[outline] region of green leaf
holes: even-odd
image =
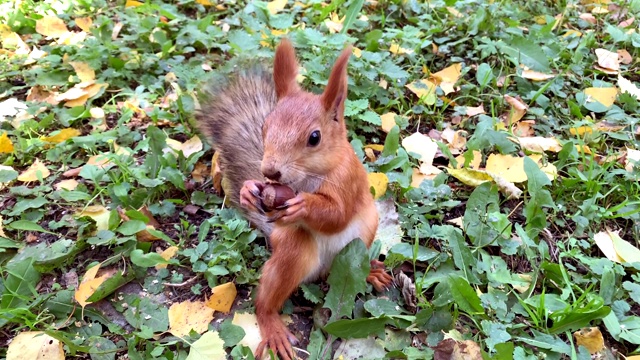
[[[89,347],[90,345],[89,353],[92,360],[115,360],[118,347],[110,340],[105,337],[96,336],[92,336],[89,340]]]
[[[399,128],[396,124],[389,132],[386,137],[384,147],[382,152],[382,156],[393,156],[397,153],[399,146]]]
[[[542,349],[546,349],[562,354],[567,354],[571,353],[571,347],[566,343],[557,337],[558,336],[547,335],[533,329],[531,331],[534,336],[533,338],[525,337],[521,337],[515,338],[515,340],[522,341],[528,344]]]
[[[355,305],[354,298],[359,293],[364,293],[366,290],[366,279],[370,270],[370,266],[367,249],[361,240],[355,239],[344,248],[334,259],[329,276],[327,281],[331,288],[326,295],[324,307],[330,309],[332,313],[331,319],[338,319],[344,316],[350,317]]]
[[[450,275],[448,281],[450,288],[452,298],[462,311],[464,311],[471,315],[478,314],[484,314],[485,312],[479,297],[475,291],[464,278],[454,275]]]
[[[372,299],[365,302],[364,307],[372,316],[377,317],[395,315],[402,314],[397,304],[391,301],[384,299]]]
[[[122,271],[117,270],[116,273],[109,277],[96,289],[92,295],[88,297],[86,301],[90,303],[96,302],[102,299],[111,294],[119,288],[134,279],[136,276],[135,272],[130,270],[126,275],[123,275]]]
[[[515,36],[509,45],[501,42],[499,43],[499,48],[502,53],[508,56],[511,61],[517,66],[523,64],[530,68],[530,69],[542,72],[549,72],[549,62],[547,57],[543,51],[541,46],[531,41],[531,40]]]
[[[159,264],[180,264],[176,259],[165,260],[160,254],[154,252],[145,254],[142,250],[136,249],[131,252],[130,257],[132,263],[138,266],[144,267],[146,268],[155,266]]]
[[[406,260],[413,261],[414,257],[418,261],[425,262],[433,259],[439,255],[439,252],[425,247],[420,245],[417,246],[417,251],[414,255],[414,245],[404,242],[392,246],[388,253],[391,255],[398,255],[402,257]]]
[[[346,34],[360,12],[364,3],[364,0],[356,0],[352,2],[347,11],[341,32],[341,33]]]
[[[324,351],[326,344],[326,340],[321,329],[316,329],[312,331],[309,337],[310,340],[306,350],[309,352],[309,356],[308,360],[327,360],[331,359],[331,351]]]
[[[495,77],[494,76],[492,71],[491,66],[485,63],[481,63],[478,67],[476,71],[476,80],[480,86],[480,89],[482,89],[491,83]]]
[[[476,246],[485,246],[492,243],[497,240],[500,235],[493,227],[488,224],[487,213],[499,212],[499,200],[498,189],[496,185],[490,182],[485,182],[479,186],[473,191],[468,200],[463,219],[464,228],[472,242]]]
[[[372,334],[379,334],[384,332],[384,327],[386,322],[386,318],[362,318],[353,320],[347,319],[343,319],[332,322],[323,327],[325,331],[335,336],[346,339],[357,338],[365,338]]]
[[[120,225],[116,231],[122,234],[122,235],[129,236],[133,235],[141,231],[146,229],[146,225],[143,221],[139,220],[129,220]]]
[[[217,331],[207,331],[196,341],[192,344],[186,360],[198,360],[221,359],[227,358],[227,354],[224,347],[224,343]]]
[[[17,308],[27,303],[31,296],[36,296],[38,292],[34,289],[41,277],[39,272],[34,269],[35,257],[24,258],[23,256],[18,255],[11,260],[3,269],[3,275],[4,279],[3,284],[3,294],[0,303],[0,308],[5,310]]]
[[[55,233],[50,232],[46,230],[39,225],[31,221],[27,220],[18,220],[9,224],[7,227],[16,230],[33,231],[42,232],[55,235]]]
[[[493,352],[496,347],[501,343],[505,343],[511,339],[511,335],[507,331],[507,325],[505,324],[493,321],[483,320],[481,324],[483,332],[487,335],[485,342],[489,350],[489,351]]]
[[[320,288],[320,286],[312,283],[313,284],[302,284],[301,287],[302,291],[303,289],[303,294],[305,298],[315,304],[319,304],[322,300],[322,298],[324,294]]]
[[[224,347],[231,347],[237,344],[244,338],[246,334],[243,328],[232,323],[232,318],[228,318],[220,324],[219,335],[224,342]]]

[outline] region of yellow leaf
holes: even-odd
[[[77,136],[81,135],[81,132],[79,130],[72,128],[66,128],[55,132],[53,133],[56,134],[48,137],[43,137],[42,140],[46,142],[55,143],[60,143]]]
[[[362,52],[359,48],[355,47],[353,47],[352,51],[353,55],[357,58],[360,58],[362,56]]]
[[[83,31],[79,31],[81,32],[68,32],[60,36],[56,41],[58,44],[65,45],[73,45],[81,43],[86,39],[87,35],[87,33]]]
[[[92,118],[97,119],[103,118],[105,117],[105,113],[103,109],[95,107],[90,109],[90,114]]]
[[[89,17],[83,17],[81,18],[76,18],[75,21],[76,25],[84,31],[87,32],[91,32],[92,24],[93,26],[92,19]]]
[[[22,39],[17,33],[13,32],[9,26],[4,24],[0,24],[0,39],[2,43],[2,48],[9,49],[16,49],[16,54],[23,55],[29,53],[30,49],[29,47]]]
[[[82,82],[91,81],[95,79],[95,71],[91,68],[89,64],[85,62],[70,62],[70,64],[74,69],[78,77]]]
[[[461,70],[462,64],[460,63],[456,63],[444,69],[432,74],[431,77],[443,82],[448,82],[453,83],[457,82],[461,74]]]
[[[280,11],[284,9],[287,3],[287,0],[274,0],[267,3],[267,8],[272,15],[276,14]]]
[[[98,273],[101,267],[101,262],[87,270],[79,286],[74,295],[75,300],[84,308],[88,303],[87,299],[92,296],[99,287],[103,283],[111,277],[116,274],[116,269],[114,268],[103,270],[99,277]]]
[[[623,93],[627,93],[631,95],[637,99],[640,100],[640,90],[635,84],[621,76],[622,75],[618,75],[618,85],[620,88],[620,92]]]
[[[225,359],[228,357],[225,349],[224,342],[220,337],[217,331],[207,331],[197,340],[190,345],[189,354],[186,359],[191,360]]]
[[[599,67],[600,66],[603,68],[615,71],[618,71],[620,67],[619,57],[617,52],[612,52],[602,48],[600,48],[595,50],[596,55]]]
[[[435,103],[436,99],[435,95],[436,85],[432,82],[428,80],[424,79],[422,80],[415,81],[409,84],[405,85],[408,89],[420,98],[424,98],[426,103],[431,105]]]
[[[56,184],[55,185],[56,190],[60,191],[61,189],[70,190],[75,190],[75,188],[80,184],[74,179],[67,179],[61,181]]]
[[[604,340],[601,332],[598,327],[590,327],[581,329],[573,333],[576,340],[576,345],[578,346],[582,345],[588,350],[590,354],[594,355],[604,349]]]
[[[69,32],[63,20],[55,16],[44,16],[44,17],[36,21],[36,32],[42,35],[50,37],[57,38]]]
[[[522,148],[532,152],[541,152],[548,151],[559,152],[562,148],[561,144],[555,138],[533,137],[519,137],[517,139]]]
[[[256,317],[254,314],[247,313],[243,313],[235,312],[232,322],[233,325],[240,326],[244,330],[245,334],[244,338],[237,344],[249,347],[254,353],[258,345],[262,340]],[[286,315],[281,315],[280,318],[285,324],[290,324],[292,321],[290,316]]]
[[[458,11],[458,10],[453,7],[446,7],[447,11],[452,15],[455,17],[460,18],[464,16]]]
[[[612,232],[608,231],[611,238],[616,252],[623,261],[629,263],[636,262],[640,262],[640,251],[639,249],[620,237],[618,231]]]
[[[472,155],[473,153],[473,157],[468,167],[469,168],[479,170],[482,159],[482,154],[481,152],[477,150],[473,150]],[[457,164],[456,168],[459,169],[463,168],[465,161],[464,155],[460,155],[456,157]]]
[[[381,115],[380,114],[381,122],[381,129],[387,133],[396,125],[395,119],[395,116],[397,116],[397,114],[393,112],[388,112],[388,113]]]
[[[0,154],[5,153],[11,153],[14,151],[14,147],[12,142],[8,137],[8,136],[7,132],[3,132],[0,136]]]
[[[3,219],[1,215],[0,218],[0,236],[3,237],[8,238],[8,237],[4,231],[3,226]],[[2,183],[0,183],[0,189],[2,189]]]
[[[18,176],[17,180],[20,181],[25,182],[38,181],[40,176],[42,179],[47,178],[50,174],[50,172],[44,164],[37,158],[34,163],[27,169]]]
[[[166,249],[160,253],[161,257],[166,260],[169,260],[174,257],[177,253],[179,249],[177,246],[171,246]],[[168,267],[167,266],[167,264],[159,264],[155,266],[156,269],[160,269]]]
[[[384,148],[384,145],[380,144],[368,144],[364,146],[364,148],[368,148],[379,152],[382,152]]]
[[[419,169],[413,167],[412,172],[412,179],[411,186],[415,188],[419,188],[421,183],[426,179],[428,178],[428,176],[424,174],[420,173]]]
[[[387,176],[383,173],[369,173],[368,176],[369,182],[369,186],[374,188],[374,198],[377,199],[381,198],[386,192],[388,184],[388,180]]]
[[[212,290],[212,295],[207,302],[207,306],[217,311],[225,313],[229,312],[232,306],[237,294],[237,290],[235,285],[232,281],[215,287]]]
[[[200,4],[204,6],[211,6],[214,4],[209,0],[196,0],[196,3]]]
[[[563,34],[563,37],[568,37],[572,35],[576,35],[577,37],[581,37],[583,35],[582,32],[576,30],[570,29]]]
[[[182,338],[188,335],[193,330],[200,334],[207,330],[209,324],[213,319],[214,310],[206,306],[205,302],[199,301],[184,301],[184,302],[172,304],[168,311],[169,323],[169,332],[175,336]]]
[[[30,331],[26,332],[22,332],[13,338],[7,349],[6,358],[8,360],[36,359],[59,360],[64,360],[65,356],[62,343],[58,340],[48,335],[41,331]]]
[[[599,102],[606,107],[611,107],[615,100],[618,93],[618,89],[614,87],[601,88],[592,87],[584,89],[584,92],[587,97],[587,102],[591,102],[594,100]]]
[[[343,27],[343,23],[346,17],[340,18],[337,13],[333,12],[330,16],[330,18],[324,21],[325,25],[329,28],[330,33],[336,33],[341,31]]]
[[[399,55],[406,54],[412,54],[414,51],[411,49],[404,48],[399,46],[397,43],[393,42],[390,46],[389,51],[393,54]]]
[[[593,132],[593,128],[589,126],[580,126],[578,127],[569,129],[570,133],[575,136],[575,135],[582,136],[586,134],[592,134]]]
[[[554,78],[556,76],[553,74],[548,74],[535,71],[528,69],[526,69],[522,71],[522,77],[528,79],[535,81],[542,81]]]
[[[527,176],[524,170],[524,157],[517,157],[509,155],[495,154],[490,154],[486,162],[486,172],[493,174],[498,175],[510,182],[515,183],[519,183],[527,181]]]
[[[125,6],[126,8],[131,7],[138,7],[144,5],[144,3],[138,1],[132,0],[127,0],[125,4]]]
[[[505,93],[504,98],[507,103],[511,105],[511,110],[510,110],[507,122],[510,125],[520,120],[526,113],[529,107],[518,99],[506,94]]]
[[[493,177],[489,174],[483,171],[465,168],[461,169],[447,169],[447,171],[450,175],[467,185],[476,187],[487,181],[493,181]]]
[[[193,154],[198,152],[202,150],[203,148],[203,144],[199,136],[196,135],[182,144],[181,145],[180,149],[183,153],[183,155],[187,158]]]
[[[485,114],[485,111],[482,104],[480,104],[480,105],[476,107],[472,107],[468,106],[466,108],[466,115],[470,117],[481,114]]]
[[[96,229],[97,231],[109,229],[109,223],[111,212],[103,206],[99,205],[89,206],[85,208],[81,211],[75,213],[74,216],[77,218],[87,216],[93,219],[96,223]]]

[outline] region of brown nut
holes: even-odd
[[[266,211],[270,211],[274,209],[283,205],[288,200],[296,196],[295,192],[289,187],[285,185],[276,183],[270,183],[266,184],[261,193],[263,207]]]

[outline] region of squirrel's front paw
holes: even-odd
[[[243,186],[240,191],[240,206],[248,211],[257,212],[263,213],[262,207],[261,194],[263,187],[264,189],[265,184],[261,182],[253,180],[248,180],[243,183]]]
[[[286,225],[293,224],[302,221],[308,214],[307,203],[305,200],[305,194],[301,193],[295,197],[286,201],[284,205],[278,208],[279,209],[269,216],[269,222],[275,222],[279,224]]]

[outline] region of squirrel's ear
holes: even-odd
[[[347,45],[338,58],[332,70],[327,86],[322,95],[322,101],[324,108],[327,112],[335,112],[335,121],[342,121],[344,114],[344,102],[347,96],[347,64],[352,51],[351,45]]]
[[[282,39],[276,50],[274,65],[274,81],[277,98],[280,99],[299,90],[299,87],[296,81],[296,77],[298,72],[298,64],[296,58],[295,51],[290,41],[286,39]]]

